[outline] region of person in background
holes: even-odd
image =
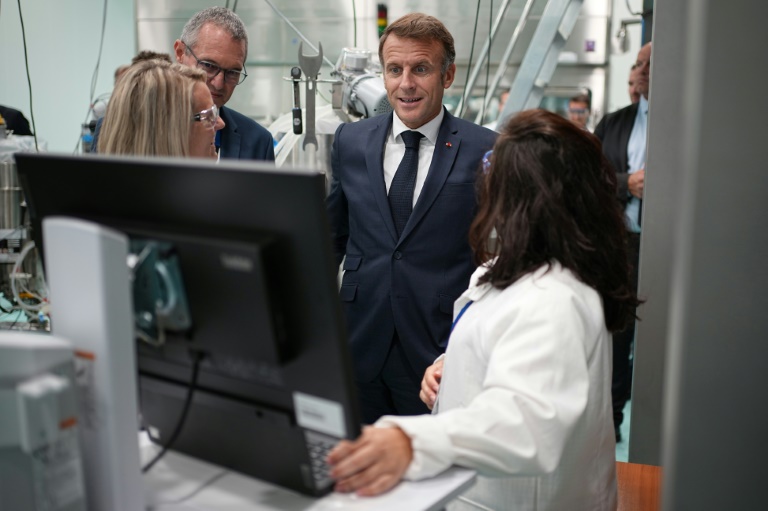
[[[618,200],[625,213],[626,227],[628,231],[629,263],[633,273],[632,278],[633,290],[637,291],[641,224],[641,212],[644,184],[647,131],[647,121],[651,52],[650,41],[640,49],[633,72],[635,88],[640,95],[640,101],[603,117],[595,129],[595,135],[601,140],[603,152],[615,171],[618,184]],[[613,408],[616,440],[621,441],[620,427],[624,417],[623,410],[631,394],[632,373],[631,356],[634,341],[635,325],[633,321],[626,329],[614,335],[613,370]]]
[[[172,63],[171,56],[167,53],[160,53],[147,50],[143,50],[133,57],[130,64],[120,66],[116,69],[114,77],[114,84],[116,86],[120,78],[129,70],[131,66],[143,61],[152,60],[160,60],[168,63]],[[104,116],[106,112],[106,104],[98,103],[99,111],[97,111],[97,105],[92,106],[93,111],[97,118],[95,121],[91,121],[90,125],[93,136],[90,153],[98,153],[98,144],[101,132]]]
[[[205,83],[206,76],[203,72],[178,64],[172,64],[163,60],[151,59],[133,64],[119,80],[112,95],[101,131],[99,143],[99,153],[120,155],[216,158],[214,142],[215,131],[224,127]]]
[[[633,65],[630,72],[628,84],[629,89],[628,90],[630,98],[631,103],[634,104],[639,103],[641,95],[636,86],[637,76],[637,66]]]
[[[569,99],[568,110],[568,119],[573,122],[582,129],[588,129],[588,123],[591,112],[591,102],[590,97],[586,94],[579,94]]]
[[[493,121],[484,125],[486,128],[498,131],[499,123],[502,112],[510,93],[510,90],[505,90],[500,94],[499,99],[498,111],[496,120]]]
[[[541,511],[580,510],[615,511],[617,494],[610,394],[611,332],[620,330],[632,321],[637,299],[630,287],[623,220],[615,201],[615,174],[601,153],[599,140],[554,112],[530,109],[515,116],[503,127],[479,184],[479,209],[468,234],[478,266],[468,288],[454,304],[454,327],[445,355],[426,371],[420,396],[433,410],[433,415],[382,418],[354,441],[341,441],[327,457],[338,491],[372,495],[388,490],[402,478],[416,480],[432,476],[455,464],[479,471],[478,483],[448,508],[452,510],[481,509]],[[497,242],[489,246],[490,235],[495,230]]]
[[[12,130],[14,135],[31,136],[33,135],[29,122],[21,111],[8,107],[0,105],[0,116],[4,121],[5,129]]]
[[[452,35],[438,19],[421,13],[410,13],[389,24],[379,42],[379,55],[384,71],[384,83],[393,113],[338,126],[332,149],[332,180],[327,204],[337,263],[344,261],[340,296],[345,314],[357,388],[363,420],[370,424],[384,414],[416,414],[429,412],[418,396],[422,373],[446,348],[451,324],[452,304],[466,287],[474,267],[467,235],[476,207],[475,180],[483,154],[491,148],[497,133],[449,114],[442,104],[443,94],[455,78],[455,49]]]
[[[129,68],[131,66],[128,64],[124,64],[117,67],[114,74],[114,84],[116,85],[121,77],[122,77]]]
[[[246,78],[245,64],[248,46],[248,37],[244,24],[237,14],[229,9],[217,6],[208,8],[195,14],[185,25],[180,36],[174,43],[174,51],[177,62],[203,70],[207,76],[207,85],[226,127],[217,134],[216,147],[220,149],[221,158],[274,161],[274,143],[270,132],[248,117],[224,106],[230,99],[236,86],[242,83]]]

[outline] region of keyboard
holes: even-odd
[[[326,459],[329,453],[336,445],[339,441],[338,438],[308,430],[305,430],[305,438],[310,461],[310,467],[316,490],[322,490],[332,485],[333,481],[330,477],[330,468],[326,462]]]

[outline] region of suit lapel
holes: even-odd
[[[365,150],[366,156],[366,166],[373,193],[381,215],[393,240],[397,242],[397,235],[389,204],[384,178],[383,159],[386,142],[392,123],[392,114],[385,116],[381,116],[383,119],[370,128],[370,134],[368,140],[370,144],[369,150]]]
[[[621,154],[623,167],[622,167],[621,172],[628,173],[628,151],[629,139],[634,126],[634,124],[638,109],[638,103],[636,103],[627,108],[627,117],[623,123],[624,128],[621,133],[618,147],[624,148]]]
[[[434,203],[448,176],[454,164],[461,141],[454,119],[446,110],[445,116],[441,125],[436,142],[434,152],[426,180],[411,215],[402,232],[401,240],[405,238],[421,220]]]
[[[237,124],[226,108],[222,106],[221,111],[221,116],[226,125],[221,134],[221,145],[220,149],[222,158],[231,158],[235,159],[239,158],[240,150],[240,135],[237,130]]]

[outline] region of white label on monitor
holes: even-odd
[[[312,430],[340,438],[346,438],[346,430],[344,418],[343,408],[340,403],[298,392],[294,392],[293,397],[297,423],[301,426]]]

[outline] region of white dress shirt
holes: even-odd
[[[415,205],[425,182],[433,156],[439,130],[444,117],[444,110],[440,109],[440,114],[427,123],[415,130],[421,133],[424,137],[420,140],[418,168],[413,197],[413,205]],[[398,117],[393,111],[393,124],[385,146],[383,166],[386,189],[388,194],[393,179],[399,165],[405,153],[405,146],[401,136],[401,132],[410,130]]]
[[[448,509],[531,510],[612,511],[616,509],[615,444],[611,400],[611,337],[606,328],[601,300],[597,292],[554,261],[548,272],[545,266],[502,290],[475,283],[486,268],[479,268],[472,276],[469,289],[455,302],[455,316],[469,300],[474,301],[457,323],[448,345],[436,410],[432,414],[412,417],[385,416],[375,424],[381,427],[398,426],[411,437],[414,457],[405,475],[409,480],[433,476],[453,464],[475,469],[480,473],[477,484]],[[469,501],[486,507],[474,507]]]

